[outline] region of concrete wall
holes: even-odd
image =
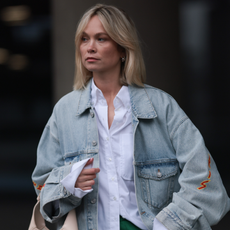
[[[178,16],[179,4],[179,0],[173,1],[167,0],[163,1],[149,0],[136,1],[126,0],[108,0],[100,3],[110,4],[117,6],[123,9],[129,14],[136,24],[140,37],[147,69],[147,83],[160,88],[166,91],[175,97],[177,101],[181,102],[181,83],[179,52],[179,21]],[[74,37],[78,20],[87,9],[99,2],[94,0],[76,1],[78,0],[52,0],[53,29],[53,55],[54,62],[53,71],[54,103],[62,96],[72,90],[74,74]]]

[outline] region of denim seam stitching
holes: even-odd
[[[78,102],[77,113],[78,114],[79,114],[79,110],[81,98],[82,97],[82,93],[81,91],[80,97]]]
[[[179,123],[172,131],[170,135],[170,140],[172,141],[174,136],[176,132],[183,123],[187,120],[188,120],[188,117],[186,116],[182,118]]]
[[[155,118],[157,114],[155,110],[151,100],[150,99],[146,89],[144,88],[145,91],[149,100],[153,110],[155,113]]]
[[[52,132],[49,125],[47,125],[46,128],[50,130],[49,131],[54,140],[59,144],[59,141],[57,137],[55,137],[55,136]]]
[[[133,98],[130,94],[130,100],[133,113],[134,111],[134,116],[137,117],[139,116],[136,110],[135,104],[133,102]]]
[[[192,228],[186,228],[188,227],[184,225],[182,221],[181,221],[179,217],[175,216],[170,210],[167,210],[167,208],[163,210],[167,215],[175,221],[176,221],[179,226],[186,230],[190,230]]]

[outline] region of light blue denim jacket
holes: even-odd
[[[145,84],[144,88],[133,86],[129,86],[132,111],[132,118],[134,145],[134,178],[138,208],[142,220],[149,230],[152,230],[153,222],[155,217],[170,230],[205,230],[216,224],[230,209],[230,202],[215,164],[206,147],[201,134],[171,96],[160,90]],[[81,199],[70,194],[59,181],[69,174],[73,163],[92,157],[94,158],[94,167],[100,167],[98,152],[99,146],[97,124],[90,96],[91,80],[85,89],[74,91],[66,95],[57,103],[51,116],[45,128],[38,146],[37,163],[32,178],[37,194],[41,193],[41,213],[48,222],[63,222],[62,217],[75,207],[79,229],[84,230],[97,229],[97,219],[98,176],[95,180],[93,191]],[[55,200],[59,200],[59,207],[55,212],[52,205]]]

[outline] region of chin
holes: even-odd
[[[94,72],[99,71],[99,69],[92,66],[85,66],[85,68],[89,71]]]
[[[87,68],[89,71],[94,72],[99,72],[97,73],[101,72],[104,72],[104,69],[96,68]]]
[[[93,72],[98,72],[98,70],[93,68],[87,68],[88,71]]]

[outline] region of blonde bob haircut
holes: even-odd
[[[143,83],[145,82],[146,74],[145,66],[135,26],[133,22],[126,13],[113,6],[98,4],[88,10],[83,16],[79,22],[75,37],[76,53],[76,72],[74,82],[74,88],[75,90],[84,88],[89,81],[92,77],[92,72],[85,68],[82,62],[80,50],[82,35],[89,21],[93,16],[97,15],[103,26],[105,30],[108,34],[125,52],[125,62],[121,62],[121,66],[120,79],[122,85],[130,85],[134,84],[143,87]]]

